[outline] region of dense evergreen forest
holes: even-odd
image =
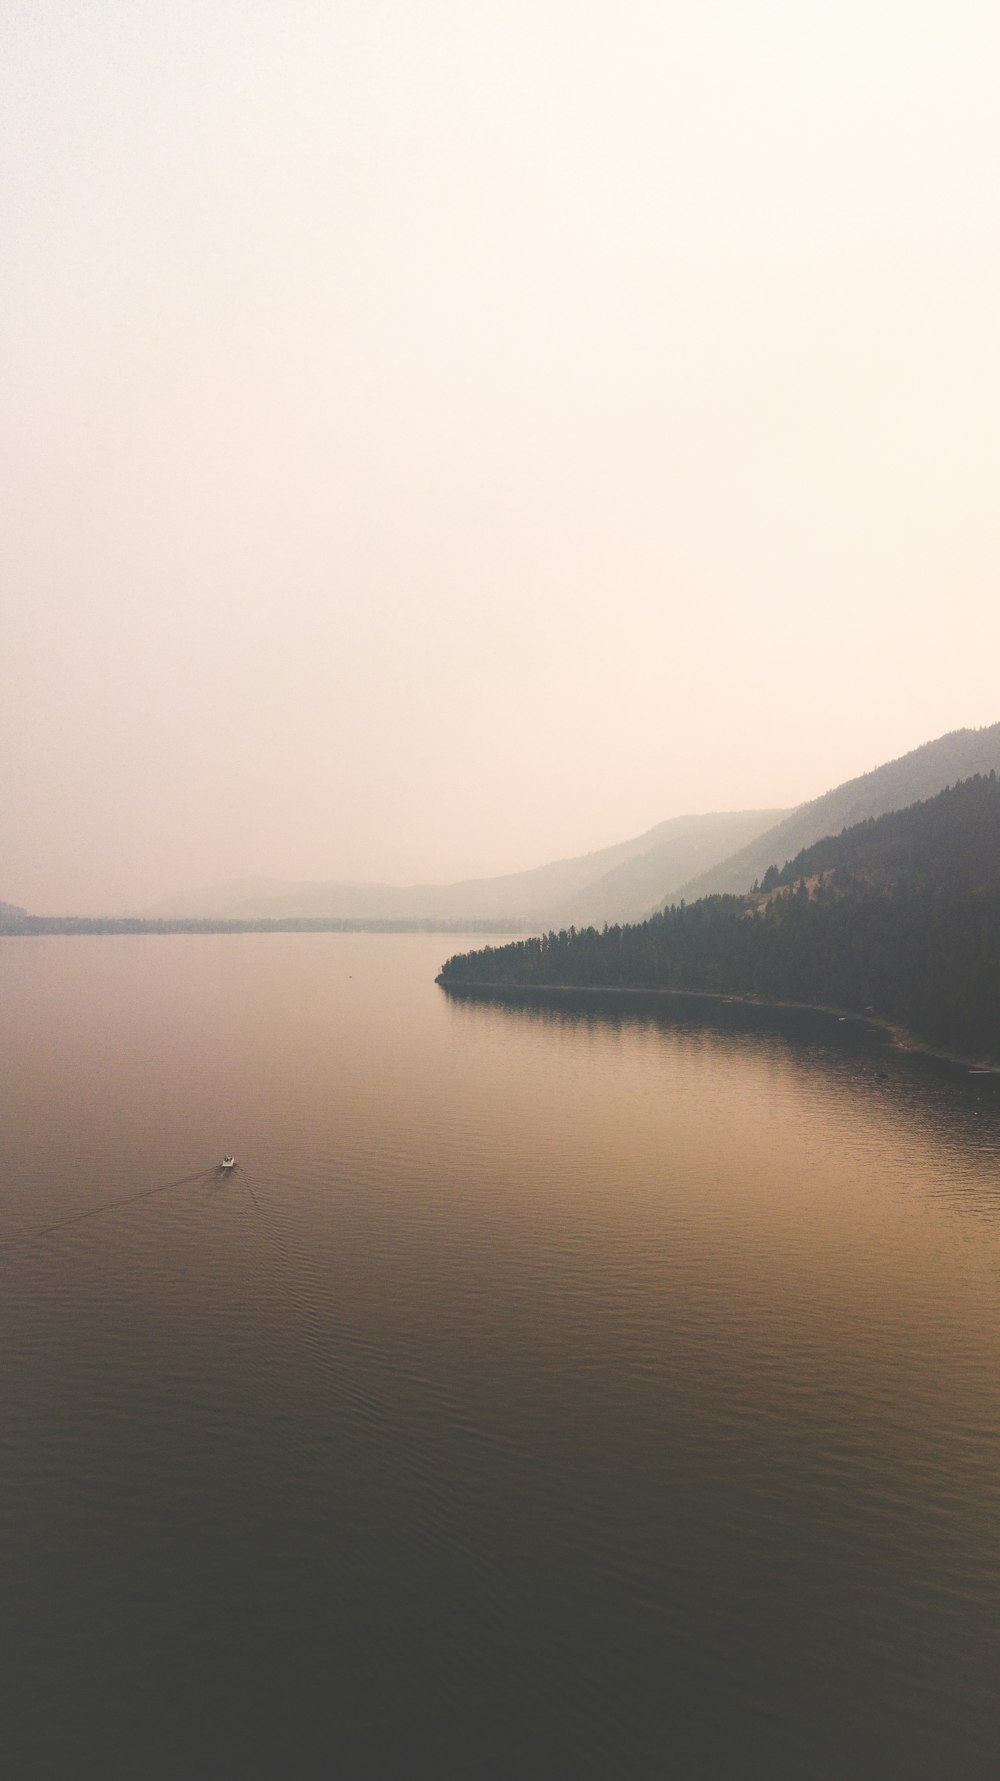
[[[713,896],[674,906],[638,925],[566,930],[455,956],[445,963],[438,981],[446,985],[584,986],[693,991],[827,1005],[899,1023],[920,1039],[949,1051],[1000,1062],[1000,784],[993,772],[961,783],[924,802],[863,822],[807,849],[782,867],[773,866],[750,896]]]

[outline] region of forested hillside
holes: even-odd
[[[779,870],[773,864],[760,886],[764,890],[828,876],[831,885],[843,890],[862,884],[887,888],[904,883],[910,890],[934,888],[942,895],[1000,889],[1000,798],[997,794],[997,773],[976,776],[911,807],[859,823],[802,851]]]
[[[671,908],[639,925],[564,931],[457,956],[446,962],[439,980],[445,984],[620,987],[717,993],[828,1005],[900,1023],[923,1040],[944,1049],[1000,1062],[1000,784],[995,773],[957,785],[928,802],[858,825],[766,873],[761,892],[743,897],[715,896]]]
[[[660,904],[683,897],[689,902],[714,893],[746,893],[774,862],[784,862],[805,848],[856,823],[908,807],[974,775],[1000,771],[1000,722],[980,730],[965,729],[947,734],[830,791],[795,810],[773,827],[724,860],[677,887],[664,882]]]

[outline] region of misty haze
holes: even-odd
[[[4,1770],[19,1781],[329,1781],[992,1781],[1000,1765],[1000,1310],[1000,616],[997,517],[1000,14],[981,4],[719,5],[468,0],[53,5],[0,20],[5,521],[0,549],[0,1173]]]

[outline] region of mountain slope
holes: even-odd
[[[557,861],[523,872],[492,878],[407,886],[338,882],[283,883],[275,880],[245,880],[194,890],[159,903],[150,914],[170,918],[284,918],[292,916],[390,920],[523,919],[526,925],[549,926],[563,921],[633,919],[645,912],[660,886],[680,884],[691,872],[723,858],[751,835],[772,827],[777,811],[762,811],[673,818],[638,836],[587,855]]]
[[[826,837],[787,862],[780,872],[773,866],[763,879],[762,890],[796,887],[803,879],[818,895],[821,884],[840,892],[863,888],[911,892],[929,890],[947,898],[1000,891],[1000,793],[996,771],[964,780],[927,800],[850,827],[837,836]]]
[[[551,925],[589,925],[641,919],[668,882],[668,896],[696,872],[705,870],[725,856],[726,848],[745,845],[770,828],[787,813],[762,810],[675,818],[649,833],[657,838],[653,845],[592,881],[580,892],[553,911]]]
[[[961,729],[928,743],[799,807],[775,826],[720,863],[712,866],[673,891],[666,885],[660,894],[660,902],[682,898],[689,902],[713,893],[744,893],[773,865],[782,865],[808,846],[849,826],[930,797],[962,779],[1000,769],[1000,722],[981,730]]]

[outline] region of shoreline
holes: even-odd
[[[434,981],[446,991],[470,990],[480,994],[511,992],[530,996],[591,995],[647,997],[717,1003],[761,1010],[784,1010],[823,1014],[842,1021],[874,1027],[887,1034],[896,1049],[909,1053],[919,1053],[980,1073],[1000,1076],[1000,1064],[989,1059],[947,1051],[924,1040],[901,1024],[876,1015],[814,1002],[806,1003],[719,992],[626,985],[597,985],[492,983],[476,980],[448,980],[439,975]]]
[[[142,917],[28,916],[17,922],[0,922],[0,940],[58,936],[85,937],[204,935],[367,933],[434,933],[459,937],[463,936],[517,938],[530,932],[523,925],[491,918],[412,918],[342,917],[150,918]]]

